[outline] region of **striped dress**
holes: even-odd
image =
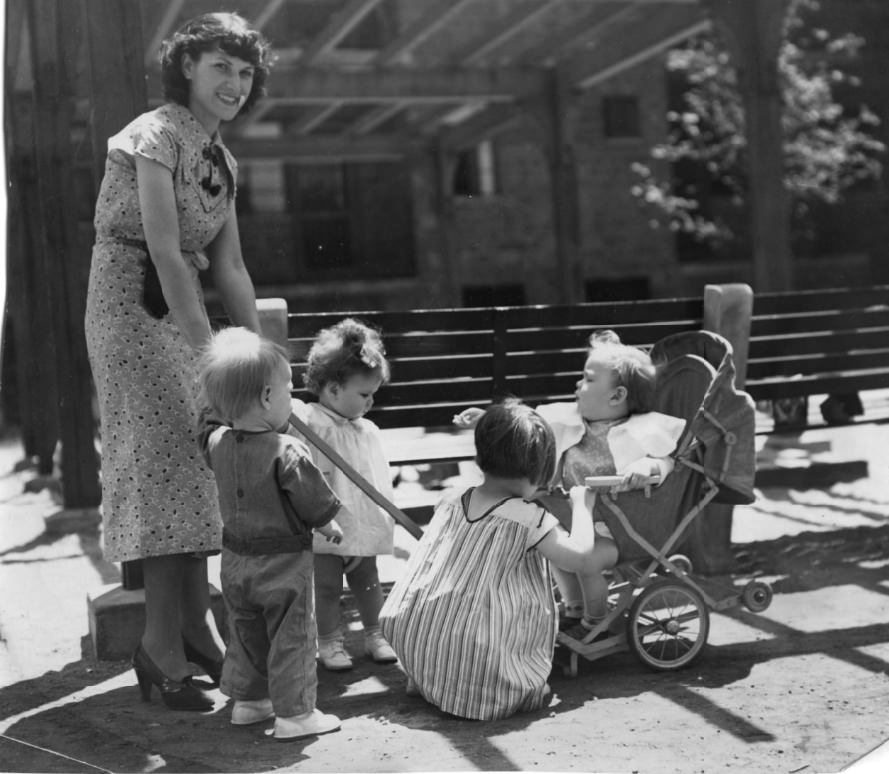
[[[389,595],[380,614],[383,633],[396,652],[403,667],[427,701],[456,716],[484,720],[503,718],[516,712],[537,709],[546,704],[558,619],[547,560],[534,548],[557,523],[555,517],[536,504],[517,498],[505,499],[471,522],[467,516],[471,490],[447,496],[440,504],[428,528]]]

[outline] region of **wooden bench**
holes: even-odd
[[[571,305],[421,310],[402,312],[366,312],[288,315],[288,340],[293,360],[295,395],[307,401],[312,398],[301,388],[305,359],[315,334],[349,314],[381,329],[393,373],[391,382],[380,389],[369,417],[383,429],[391,463],[400,465],[469,459],[474,455],[471,433],[453,428],[452,417],[469,406],[485,406],[506,395],[518,396],[532,405],[544,402],[573,400],[574,387],[583,364],[589,333],[596,328],[614,328],[628,344],[646,346],[671,333],[702,328],[703,298]],[[413,427],[423,432],[405,432]]]
[[[786,419],[778,429],[791,430],[827,425],[819,410],[820,404],[805,398],[861,394],[863,414],[845,419],[838,417],[830,424],[846,424],[858,422],[882,422],[889,419],[889,401],[885,392],[889,386],[889,285],[866,288],[759,294],[754,298],[749,337],[746,389],[755,400],[776,402],[803,399],[801,412]],[[774,424],[762,431],[776,431]]]

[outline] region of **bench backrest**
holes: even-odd
[[[349,315],[381,329],[392,371],[392,382],[380,389],[369,417],[381,427],[449,427],[454,414],[469,406],[484,406],[503,395],[515,395],[533,405],[542,401],[570,400],[584,360],[588,336],[594,329],[611,328],[619,332],[625,343],[647,347],[669,334],[702,328],[703,302],[702,298],[621,302],[590,303],[570,306],[533,306],[419,310],[396,312],[367,311],[288,315],[288,336],[297,398],[311,399],[302,388],[306,357],[315,333]]]
[[[746,389],[755,400],[773,400],[804,395],[856,392],[889,387],[889,285],[870,288],[757,294],[754,298],[748,356]]]

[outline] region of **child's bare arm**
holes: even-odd
[[[569,492],[572,508],[572,528],[570,534],[560,527],[552,529],[537,546],[537,550],[556,566],[569,571],[582,573],[591,572],[593,567],[593,549],[595,545],[595,534],[593,525],[592,508],[596,496],[584,486],[574,486]]]
[[[471,407],[453,416],[453,424],[458,427],[464,429],[474,428],[485,412],[484,409],[477,407]]]

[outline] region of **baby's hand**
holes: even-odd
[[[632,463],[626,467],[622,473],[623,478],[622,485],[618,488],[622,491],[636,489],[642,489],[658,482],[656,479],[658,475],[658,470],[649,458],[643,458]]]
[[[454,425],[461,428],[474,428],[484,413],[484,409],[476,407],[471,407],[454,416],[452,421]]]
[[[340,544],[343,537],[343,532],[341,528],[335,520],[333,520],[326,525],[318,530],[323,535],[326,537],[327,541],[336,544]]]

